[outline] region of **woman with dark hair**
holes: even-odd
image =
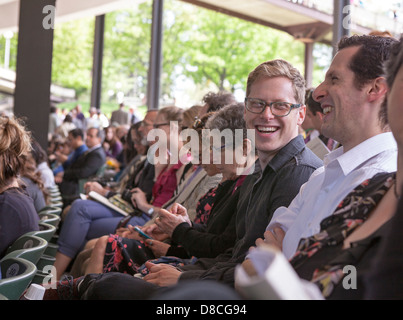
[[[39,219],[32,200],[25,191],[19,181],[18,178],[22,171],[31,148],[30,139],[30,135],[23,126],[17,119],[1,116],[0,119],[0,259],[4,256],[7,249],[18,237],[30,231],[39,230]]]
[[[34,206],[37,212],[46,206],[46,200],[48,195],[47,191],[44,186],[41,176],[36,167],[36,163],[31,154],[29,154],[27,158],[26,163],[21,173],[21,179],[24,183],[26,187],[26,191],[33,200],[34,202]]]
[[[43,183],[44,188],[47,189],[52,187],[55,186],[55,181],[53,171],[50,169],[47,155],[45,151],[35,139],[33,139],[31,143],[32,147],[31,154],[36,164],[36,171],[38,172]]]
[[[122,143],[116,134],[116,128],[110,126],[104,129],[105,138],[102,145],[104,149],[107,156],[107,157],[115,159],[119,156],[123,149],[123,147]]]

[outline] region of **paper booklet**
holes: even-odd
[[[328,154],[330,151],[327,147],[319,137],[315,137],[315,138],[309,141],[306,145],[310,150],[314,153],[322,160],[323,160],[324,156]]]
[[[80,194],[81,199],[91,199],[99,202],[125,216],[127,216],[133,211],[133,207],[130,206],[130,204],[121,198],[120,195],[116,195],[110,198],[109,199],[94,191],[90,191],[88,195]]]
[[[251,261],[256,272],[256,275],[249,275],[241,265],[237,266],[235,272],[235,288],[245,299],[256,300],[323,300],[323,297],[317,286],[300,278],[282,253],[274,247],[264,246],[253,249],[247,258]]]

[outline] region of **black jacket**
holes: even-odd
[[[171,245],[166,255],[187,258],[194,256],[199,258],[204,257],[212,258],[223,252],[234,245],[236,239],[235,220],[235,213],[241,187],[235,188],[239,179],[225,181],[218,186],[214,200],[214,204],[206,225],[198,224],[193,223],[193,227],[186,223],[182,223],[176,227],[172,235],[172,242],[182,245],[179,247]]]
[[[89,152],[88,151],[81,155],[70,167],[66,169],[64,173],[63,180],[60,185],[60,191],[63,197],[63,201],[66,205],[71,202],[75,199],[79,197],[79,179],[87,179],[91,177],[96,175],[97,171],[104,165],[106,160],[106,156],[104,151],[102,147],[99,147]]]

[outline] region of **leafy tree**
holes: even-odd
[[[179,1],[167,1],[167,6],[165,16],[169,15],[173,21],[167,25],[164,34],[164,70],[171,68],[170,73],[176,76],[172,66],[181,65],[180,72],[193,79],[195,83],[205,83],[210,80],[220,89],[234,90],[235,86],[245,85],[248,73],[261,62],[276,58],[282,58],[288,60],[298,67],[303,66],[303,45],[285,33],[216,12],[189,5],[185,5]]]
[[[53,50],[52,73],[52,82],[59,85],[75,89],[78,97],[83,93],[87,93],[91,90],[92,80],[91,69],[92,71],[93,50],[94,19],[90,17],[58,24],[55,24]]]

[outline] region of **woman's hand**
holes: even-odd
[[[170,246],[169,244],[153,239],[146,239],[145,242],[148,246],[153,252],[156,258],[158,258],[166,255],[168,250]]]
[[[107,189],[102,187],[102,185],[95,181],[89,181],[84,184],[84,190],[86,194],[89,194],[89,192],[94,191],[104,196],[106,195],[109,190]]]
[[[169,235],[161,231],[158,226],[154,223],[149,226],[141,228],[143,232],[144,232],[148,235],[149,235],[154,239],[159,241],[163,241],[167,239],[169,239]]]
[[[155,223],[161,231],[167,234],[171,237],[173,232],[178,225],[184,222],[188,223],[188,222],[185,218],[185,217],[179,214],[173,214],[166,210],[162,209],[160,209],[158,218],[156,218]]]
[[[169,212],[170,212],[177,215],[181,215],[191,227],[192,223],[193,222],[191,222],[187,212],[187,210],[185,207],[178,203],[174,203],[169,210]]]

